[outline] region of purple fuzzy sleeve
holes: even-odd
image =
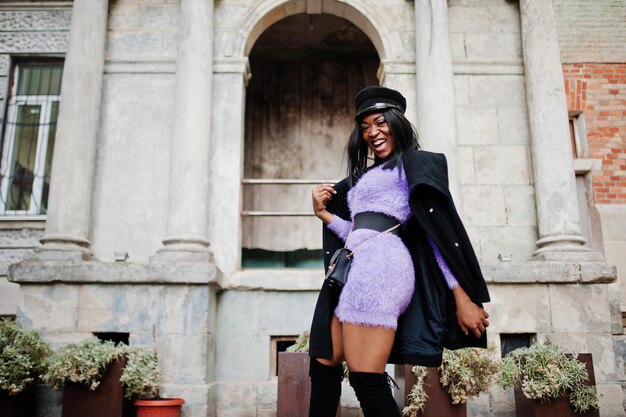
[[[427,236],[430,245],[432,249],[435,256],[436,261],[443,275],[447,285],[450,290],[456,288],[459,284],[451,270],[449,268],[438,247],[434,241],[428,236]]]
[[[328,229],[337,235],[341,240],[345,242],[349,234],[352,227],[352,222],[343,219],[337,215],[333,215],[332,221],[327,225]]]

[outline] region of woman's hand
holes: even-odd
[[[484,333],[489,324],[488,319],[489,315],[485,310],[474,303],[460,286],[458,286],[452,290],[455,298],[457,320],[461,328],[465,335],[468,335],[470,331],[478,338]]]
[[[337,193],[330,184],[322,184],[312,189],[312,203],[314,214],[319,218],[326,224],[330,223],[332,220],[333,214],[327,211],[326,208],[327,202],[331,200],[333,195]]]

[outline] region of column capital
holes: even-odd
[[[213,62],[213,73],[227,73],[242,74],[244,81],[246,87],[252,76],[248,57],[216,57]]]

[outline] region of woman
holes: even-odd
[[[488,316],[481,303],[489,301],[489,295],[471,244],[455,209],[447,185],[447,167],[444,155],[419,150],[415,131],[404,115],[406,100],[397,90],[374,86],[363,89],[355,98],[356,124],[347,146],[348,177],[335,185],[323,184],[312,190],[312,202],[315,215],[324,222],[325,267],[336,249],[345,246],[354,252],[348,281],[342,290],[331,286],[325,281],[318,300],[311,330],[310,353],[311,400],[309,417],[335,416],[341,392],[342,360],[346,361],[350,372],[349,381],[359,400],[365,417],[400,416],[384,371],[387,363],[404,363],[427,366],[439,366],[443,347],[454,348],[473,346],[485,347]],[[368,153],[373,154],[374,164],[368,168]]]

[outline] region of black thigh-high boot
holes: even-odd
[[[318,362],[315,358],[311,358],[309,374],[311,381],[311,394],[309,412],[309,417],[335,417],[336,415],[341,393],[341,382],[343,378],[343,367],[341,363],[335,366],[328,366]]]
[[[393,397],[386,373],[350,372],[349,377],[350,384],[353,388],[358,399],[365,417],[401,417],[400,411]]]

